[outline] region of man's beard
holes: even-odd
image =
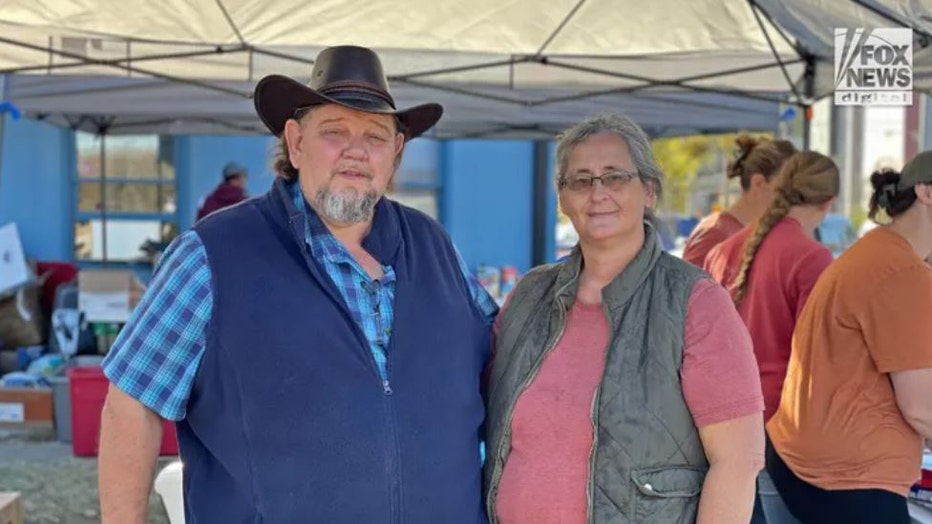
[[[378,199],[378,193],[373,189],[362,193],[354,188],[348,188],[335,193],[325,186],[316,193],[316,210],[330,221],[342,224],[355,224],[367,221],[371,218]]]

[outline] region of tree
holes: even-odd
[[[657,139],[652,142],[653,153],[665,177],[663,209],[671,212],[686,213],[692,185],[698,172],[705,166],[715,160],[719,152],[727,152],[734,142],[735,134],[724,135],[698,135]]]

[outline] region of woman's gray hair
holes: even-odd
[[[623,139],[628,146],[636,169],[640,179],[651,186],[657,201],[661,200],[663,174],[656,162],[652,152],[650,139],[642,129],[628,117],[614,114],[605,114],[588,118],[566,130],[558,136],[556,147],[557,164],[556,181],[558,188],[561,181],[565,179],[567,173],[569,157],[573,149],[578,145],[594,135],[602,133],[614,133]]]

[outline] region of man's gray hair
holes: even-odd
[[[628,117],[614,114],[605,114],[588,118],[566,130],[558,136],[556,147],[557,163],[556,182],[558,186],[567,174],[569,157],[573,149],[578,145],[594,135],[602,133],[614,133],[623,139],[628,146],[637,172],[642,181],[652,186],[655,196],[658,202],[662,195],[662,184],[663,174],[656,162],[652,152],[650,139],[642,129]]]

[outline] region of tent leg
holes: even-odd
[[[0,192],[2,192],[2,171],[3,147],[4,129],[6,117],[5,112],[0,112]],[[5,100],[7,88],[7,75],[4,74],[0,74],[0,103]]]
[[[806,57],[806,66],[803,80],[804,84],[803,87],[805,99],[803,101],[803,150],[809,150],[811,145],[811,131],[812,109],[811,102],[814,98],[815,66],[815,60],[811,55]]]
[[[830,154],[835,159],[842,174],[841,193],[839,201],[836,205],[839,211],[849,216],[857,209],[863,209],[863,183],[865,179],[865,168],[863,164],[864,128],[864,108],[851,106],[838,106],[833,109],[831,117],[831,141]]]
[[[808,106],[804,108],[805,114],[803,124],[802,135],[803,133],[802,142],[802,150],[809,150],[811,146],[811,119],[809,115],[810,108]]]
[[[555,233],[552,229],[548,231],[548,219],[547,198],[548,186],[551,182],[547,169],[548,157],[548,142],[544,140],[535,140],[534,145],[532,192],[532,247],[531,266],[534,267],[546,263],[548,259],[547,246],[547,235],[553,236]]]

